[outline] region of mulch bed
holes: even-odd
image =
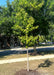
[[[29,72],[26,70],[22,70],[15,73],[17,74],[14,75],[41,75],[38,71],[34,70],[30,70]]]
[[[34,52],[33,53],[29,53],[29,55],[34,56],[38,55],[38,53]]]

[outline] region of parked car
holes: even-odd
[[[54,44],[51,42],[47,42],[47,44]]]
[[[45,45],[47,43],[44,42],[41,44]]]
[[[39,45],[45,45],[47,43],[43,42],[39,42]]]

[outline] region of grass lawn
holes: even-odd
[[[20,58],[27,57],[27,54],[10,54],[12,55],[7,55],[3,57],[0,57],[0,60],[12,59],[16,58]]]
[[[30,64],[30,68],[32,70],[36,69],[36,70],[38,70],[40,73],[50,73],[48,75],[54,75],[54,58],[51,59],[48,59],[48,62],[52,64],[49,64],[49,66],[47,65],[47,62],[45,62],[46,59],[45,60],[34,60],[34,61],[31,61],[29,63]],[[18,63],[2,64],[2,65],[0,65],[0,75],[14,75],[16,73],[16,71],[19,71],[19,70],[26,69],[27,66],[26,64],[27,64],[27,62],[18,62]],[[44,64],[43,66],[42,65],[41,66],[39,66],[41,63]],[[45,64],[44,64],[45,63]],[[39,66],[39,67],[38,66]],[[44,75],[44,74],[43,75]]]
[[[27,57],[27,54],[9,54],[11,55],[0,56],[0,60],[5,60],[9,59],[20,58]],[[43,56],[41,55],[30,55],[29,53],[29,57],[38,56]]]
[[[0,56],[0,60],[4,60],[11,59],[20,58],[27,57],[27,54],[9,54],[11,55]],[[29,57],[38,56],[42,56],[42,54],[38,55],[40,54],[34,55],[30,55],[29,53]],[[49,54],[43,54],[46,55],[51,55]],[[52,54],[54,54],[53,52]]]
[[[27,57],[27,54],[10,54],[12,55],[7,55],[3,57],[0,57],[0,60],[4,60],[11,59],[20,58]],[[30,55],[29,55],[29,57],[34,57]],[[41,56],[40,54],[39,56]]]

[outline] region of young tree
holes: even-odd
[[[48,21],[45,17],[45,15],[44,17],[41,10],[42,6],[43,8],[44,2],[43,0],[42,1],[30,0],[32,1],[28,0],[21,0],[23,1],[19,0],[18,1],[16,0],[13,2],[14,9],[15,7],[16,14],[15,18],[16,16],[16,22],[14,26],[12,27],[14,31],[12,32],[15,34],[22,35],[20,36],[25,35],[26,37],[26,48],[28,44],[28,37],[32,35],[33,37],[36,36],[39,34],[40,34],[41,31],[41,34],[45,35],[48,34],[48,29],[49,25]],[[29,67],[27,63],[27,69],[29,72]],[[27,56],[28,56],[28,48],[27,50]],[[35,38],[33,38],[33,39],[34,39]],[[28,61],[28,60],[27,59],[27,61]],[[27,58],[28,58],[28,57],[27,57]]]

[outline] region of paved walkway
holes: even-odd
[[[1,53],[1,51],[10,50],[22,50],[20,51],[24,50],[28,50],[24,47],[25,48],[21,47],[17,47],[9,49],[4,49],[0,50]],[[36,47],[36,49],[43,48],[54,48],[54,44],[53,46],[42,46]],[[28,47],[28,49],[33,49],[33,47]]]
[[[27,61],[27,58],[15,58],[17,59],[12,59],[4,60],[0,60],[0,64],[11,63],[16,62],[20,62]],[[50,55],[38,56],[29,57],[29,61],[32,60],[36,60],[45,59],[54,58],[54,54],[52,54]]]
[[[36,49],[43,48],[54,48],[54,44],[53,46],[42,46],[36,47]],[[24,47],[25,48],[22,47],[18,47],[20,48],[13,48],[9,50],[28,50]],[[33,47],[28,47],[28,49],[33,49]]]

